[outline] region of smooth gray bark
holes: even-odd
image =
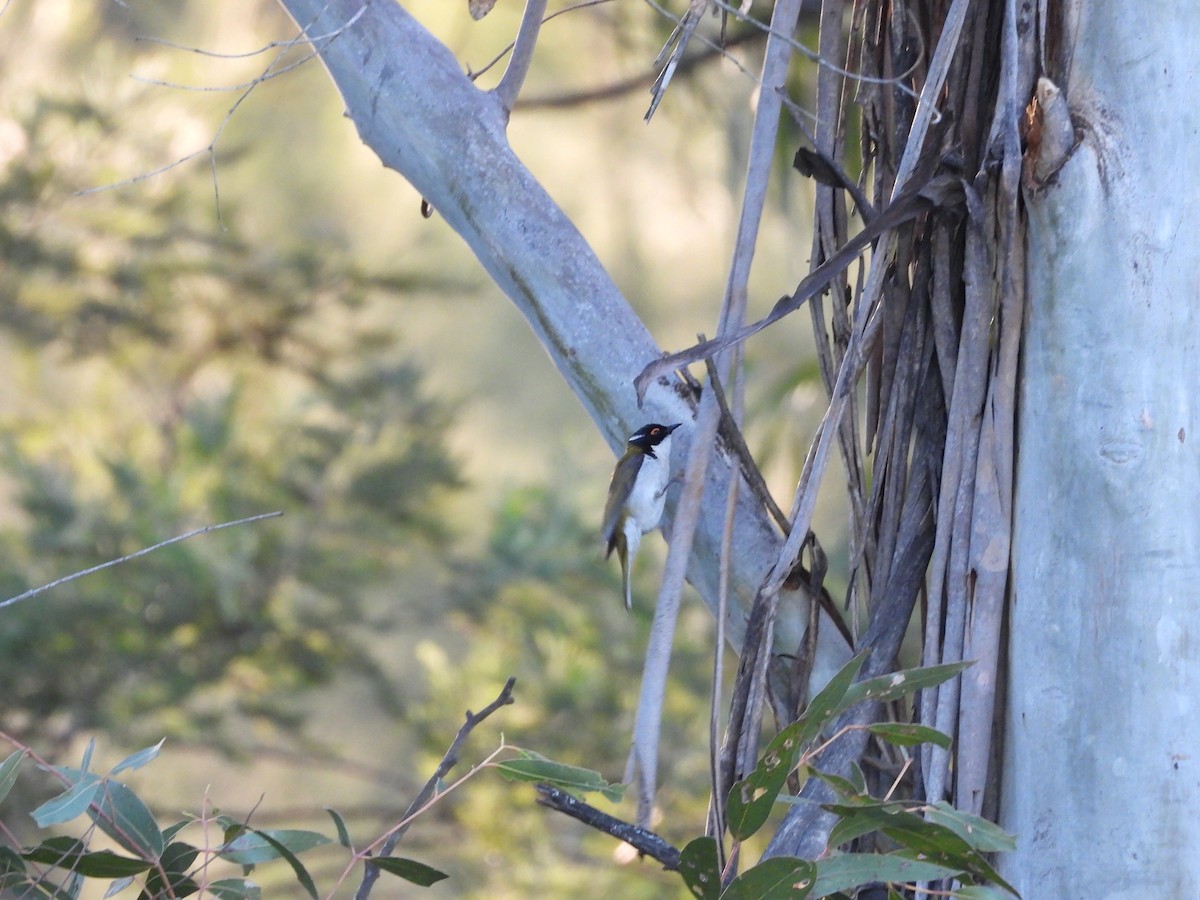
[[[648,421],[682,422],[673,456],[678,467],[691,440],[694,402],[680,386],[662,378],[647,392],[645,409],[638,408],[632,379],[661,352],[581,235],[510,149],[505,135],[506,113],[494,94],[477,89],[465,76],[455,57],[394,0],[280,0],[281,4],[313,40],[363,140],[385,164],[410,181],[472,249],[487,272],[523,314],[566,381],[614,450],[640,425]],[[744,637],[746,615],[760,582],[778,555],[780,537],[743,480],[734,527],[732,575],[727,631],[731,645],[739,649]],[[711,608],[715,609],[723,503],[705,504],[687,574]],[[795,594],[783,617],[776,647],[794,653],[803,636],[807,604]],[[828,677],[848,655],[833,627],[821,629],[818,666],[813,678]],[[706,497],[724,497],[733,473],[732,456],[719,446],[706,483]],[[669,492],[665,527],[670,528],[677,491]]]
[[[1020,405],[1009,696],[1003,778],[1002,825],[1019,836],[1019,850],[1002,858],[1001,871],[1028,899],[1194,897],[1200,880],[1200,663],[1200,426],[1195,399],[1200,391],[1200,236],[1194,217],[1200,206],[1200,115],[1194,94],[1200,79],[1200,53],[1187,31],[1196,9],[1180,0],[1148,6],[1115,0],[1075,0],[1061,45],[1074,55],[1054,77],[1069,102],[1081,142],[1049,187],[1028,197],[1028,303]]]

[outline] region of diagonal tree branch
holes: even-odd
[[[676,433],[676,461],[684,459],[691,440],[695,401],[687,386],[668,376],[646,389],[644,409],[638,406],[632,379],[661,352],[579,232],[510,149],[505,133],[506,112],[494,94],[475,88],[451,53],[394,0],[279,0],[291,16],[314,33],[338,33],[338,37],[317,49],[364,142],[391,168],[403,175],[473,250],[485,270],[522,313],[565,380],[614,451],[622,446],[630,433],[649,420],[685,422]],[[734,649],[741,648],[748,606],[759,583],[779,550],[779,534],[749,490],[740,490],[732,540],[739,550],[732,564],[728,637]],[[698,522],[694,550],[687,562],[687,577],[712,609],[716,608],[719,551],[724,522],[723,509],[705,507]],[[718,452],[706,476],[705,491],[724,497],[730,478],[741,478],[734,461]],[[794,635],[803,631],[808,609],[791,611],[787,628]],[[668,493],[665,524],[673,522],[677,491]],[[337,30],[353,18],[354,26]]]
[[[675,870],[679,867],[680,852],[661,837],[648,829],[631,824],[600,811],[563,790],[544,783],[538,783],[534,786],[538,794],[538,803],[561,812],[587,825],[610,835],[631,845],[642,854],[656,859],[668,870]]]

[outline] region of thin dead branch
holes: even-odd
[[[274,511],[214,525],[205,526],[120,557],[57,579],[44,585],[29,590],[0,602],[0,609],[11,606],[62,585],[83,577],[136,559],[155,551],[200,535],[231,527],[247,524],[266,519],[279,517],[283,515],[282,511]]]
[[[516,677],[509,677],[498,696],[478,713],[466,712],[465,720],[433,774],[409,805],[402,818],[402,824],[391,832],[379,849],[377,857],[389,857],[414,819],[416,813],[425,807],[434,799],[445,776],[457,765],[462,746],[470,734],[477,726],[502,707],[515,702],[512,693],[516,681]],[[354,900],[367,900],[379,875],[379,869],[368,864],[364,869],[363,877]]]

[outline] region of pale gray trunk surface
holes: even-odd
[[[1196,102],[1200,55],[1193,37],[1196,8],[1190,4],[1078,3],[1067,74],[1058,81],[1072,108],[1081,143],[1049,189],[1027,199],[1029,287],[1019,425],[1010,684],[1003,777],[1002,825],[1019,836],[1019,849],[1001,860],[1002,873],[1030,900],[1051,898],[1179,898],[1200,896],[1200,728],[1195,710],[1200,702],[1200,453],[1200,428],[1193,401],[1200,387],[1197,356],[1200,279],[1200,238],[1194,224],[1200,200],[1196,177],[1200,123]]]

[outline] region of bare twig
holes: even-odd
[[[534,787],[538,794],[538,803],[574,818],[593,828],[608,834],[631,845],[643,855],[649,856],[658,861],[668,870],[673,871],[679,868],[680,852],[661,837],[648,829],[631,824],[596,809],[565,791],[545,783],[537,783]]]
[[[527,0],[526,6],[518,32],[511,58],[505,72],[493,93],[506,111],[511,111],[530,67],[538,36],[547,4],[547,0]]]
[[[379,848],[378,856],[385,857],[391,854],[419,811],[429,803],[438,792],[438,787],[448,772],[457,764],[462,745],[474,728],[503,706],[512,704],[514,700],[512,693],[516,681],[516,677],[510,677],[496,698],[478,713],[467,711],[464,723],[433,774],[409,805],[402,819],[402,824],[395,828]],[[379,870],[376,866],[366,865],[362,881],[355,895],[355,900],[367,900],[379,875]]]
[[[278,517],[283,515],[282,511],[273,511],[219,524],[206,526],[169,539],[126,555],[60,578],[46,584],[0,602],[0,610],[64,584],[99,571],[130,561],[162,548],[188,539],[200,535],[230,527],[246,524],[265,519]]]
[[[587,89],[518,100],[516,107],[521,110],[554,109],[578,106],[588,103],[613,99],[647,88],[655,81],[651,73],[643,73],[608,84]],[[764,35],[757,31],[747,31],[729,37],[721,46],[704,40],[706,47],[681,59],[677,66],[675,74],[681,76],[701,66],[717,60],[734,61],[744,74],[750,74],[726,52],[731,48],[764,40]],[[785,100],[790,108],[795,105]]]
[[[322,49],[355,24],[366,11],[369,5],[365,3],[343,23],[331,31],[320,35],[308,35],[308,26],[302,26],[298,37],[288,41],[274,42],[265,49],[275,46],[280,48],[275,57],[256,78],[247,83],[244,90],[229,108],[208,145],[182,157],[169,164],[131,178],[81,191],[79,196],[123,188],[162,174],[199,156],[208,154],[218,223],[223,225],[217,164],[217,145],[236,112],[258,85],[303,64],[318,54]],[[306,39],[314,48],[314,52],[281,68],[276,68],[292,47]]]
[[[497,64],[515,48],[515,41],[510,43],[505,47],[491,60],[481,68],[477,70],[473,70],[468,67],[468,76],[471,81],[475,81]],[[542,20],[543,25],[561,15],[581,9],[609,2],[614,2],[614,0],[583,0],[545,16]]]

